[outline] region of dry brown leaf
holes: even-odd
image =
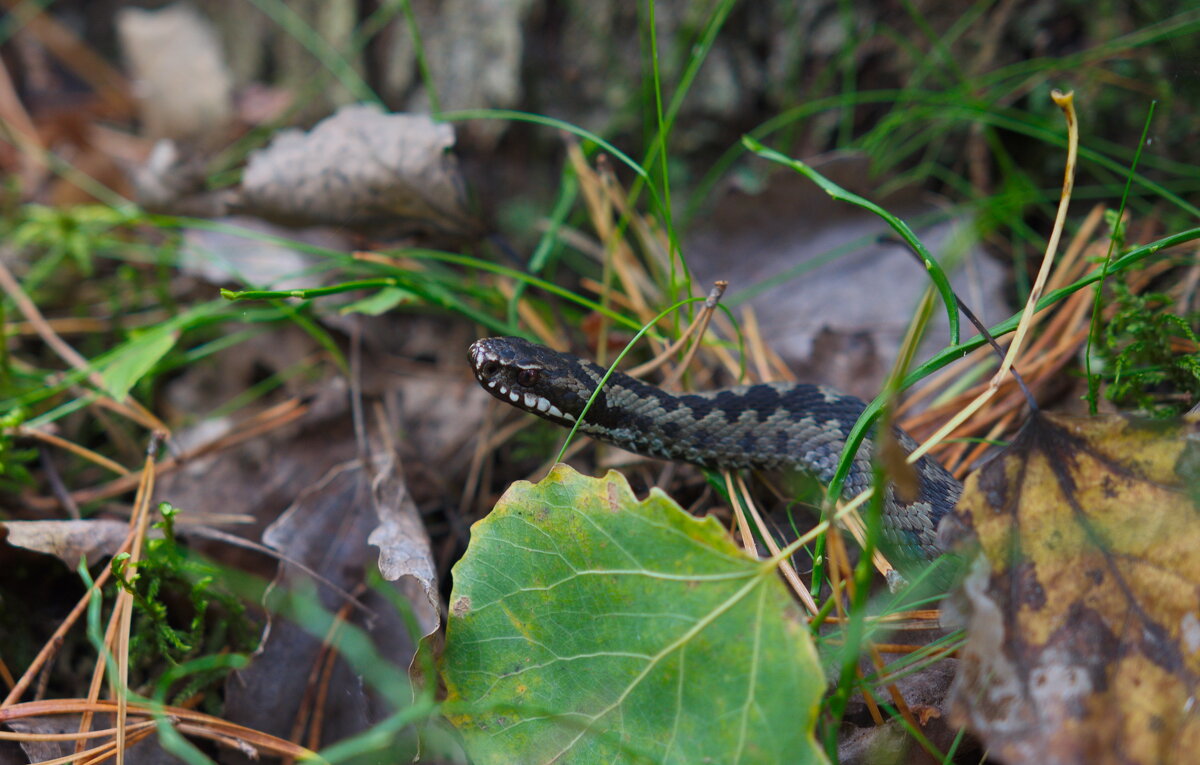
[[[953,517],[941,528],[945,545],[978,545],[981,550],[964,585],[968,637],[951,697],[955,723],[970,725],[1001,760],[1014,763],[1178,763],[1182,753],[1200,751],[1200,543],[1200,418],[1168,424],[1113,417],[1082,419],[1038,415],[1027,424],[1008,451],[971,476]]]
[[[772,174],[760,191],[731,188],[717,200],[712,212],[691,228],[684,248],[692,275],[699,284],[727,278],[731,283],[729,298],[754,308],[764,343],[789,362],[802,381],[824,383],[869,400],[877,394],[895,357],[914,306],[929,283],[925,269],[895,243],[879,237],[890,233],[885,223],[872,214],[832,199],[820,188],[796,173]],[[848,189],[867,196],[908,222],[925,217],[933,210],[928,197],[909,187],[881,198],[864,156],[835,154],[815,164],[822,173]],[[1001,289],[1005,277],[978,246],[959,265],[971,264],[948,274],[956,289],[987,324],[1010,314]],[[951,221],[917,229],[921,240],[935,253],[955,241],[964,242],[960,223]],[[922,347],[930,353],[948,343],[947,325],[943,314],[931,322]]]
[[[415,607],[414,611],[426,633],[433,632],[440,625],[436,573],[430,541],[419,512],[401,476],[393,465],[374,481],[375,507],[379,523],[368,536],[367,543],[379,549],[378,566],[384,581],[396,581],[403,577],[411,577],[425,595],[425,607]]]
[[[113,555],[120,547],[130,532],[129,523],[124,521],[101,519],[80,520],[8,521],[0,524],[0,528],[7,530],[6,542],[10,545],[58,557],[72,571],[78,567],[81,558],[86,558],[90,567],[101,558]]]
[[[471,228],[471,218],[463,204],[463,186],[454,157],[448,153],[455,141],[453,127],[424,115],[386,114],[371,105],[350,105],[317,124],[311,131],[285,130],[277,134],[268,147],[251,155],[245,170],[238,207],[239,211],[289,225],[333,225],[343,227],[400,227],[412,230],[462,233]]]
[[[412,612],[426,634],[439,626],[434,569],[428,539],[413,505],[393,454],[379,449],[367,459],[342,462],[299,493],[294,503],[263,533],[263,542],[284,556],[269,603],[274,607],[305,591],[314,571],[344,591],[358,590],[375,556],[368,544],[379,546],[379,558],[399,595],[412,604]],[[315,668],[325,662],[323,636],[313,636],[311,624],[303,626],[273,613],[253,663],[226,684],[226,718],[285,737],[299,719],[316,728],[304,742],[316,746],[360,733],[380,719],[389,706],[373,683],[366,683],[346,662],[338,660],[328,669],[327,688],[318,688]],[[345,597],[324,586],[316,595],[331,613],[340,611],[363,631],[388,666],[379,668],[380,676],[393,682],[400,676],[394,669],[409,664],[415,649],[400,612],[375,589],[355,593],[370,612],[350,607]]]

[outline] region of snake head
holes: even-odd
[[[569,427],[576,422],[591,392],[580,380],[589,378],[570,371],[581,363],[576,359],[517,337],[500,337],[477,340],[468,351],[473,370],[480,384],[495,397],[544,418]]]

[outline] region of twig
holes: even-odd
[[[748,531],[744,517],[746,511],[752,517],[766,546],[774,556],[780,555],[780,548],[764,521],[755,504],[749,497],[749,490],[740,474],[730,471],[722,471],[731,502],[744,536]],[[818,610],[816,603],[804,585],[789,559],[780,559],[778,567],[784,578],[812,615],[816,614]],[[750,548],[753,552],[753,537],[749,538]],[[741,503],[745,499],[745,509]]]
[[[771,380],[771,373],[768,358],[768,350],[761,333],[761,329],[755,312],[747,305],[742,314],[742,325],[746,340],[747,349],[754,351],[749,354],[754,363],[759,380],[765,382]]]
[[[316,759],[314,752],[271,735],[208,715],[178,706],[154,706],[131,703],[128,708],[129,714],[139,716],[164,716],[181,732],[234,746],[244,751],[247,745],[260,752],[278,756],[288,756],[309,760]],[[85,699],[60,699],[28,702],[0,709],[0,724],[12,720],[52,715],[95,714],[114,714],[117,702],[108,700],[92,701]]]
[[[13,142],[31,147],[33,151],[21,151],[19,172],[23,187],[30,189],[38,187],[47,170],[45,159],[45,146],[33,122],[21,101],[6,66],[0,60],[0,119],[6,132],[20,136]]]
[[[743,508],[737,498],[733,480],[733,471],[723,469],[722,474],[729,496],[742,545],[750,554],[755,555],[757,550],[752,531]]]
[[[672,374],[664,382],[665,386],[672,387],[677,385],[684,372],[689,366],[702,342],[720,299],[728,285],[727,281],[721,280],[715,282],[697,318],[699,325],[695,332],[696,340],[690,346],[683,359]],[[696,322],[692,322],[694,327]]]
[[[661,366],[683,347],[694,334],[697,338],[684,359],[664,383],[665,388],[677,381],[689,364],[705,332],[717,305],[729,282],[724,281],[716,281],[701,310],[689,325],[672,344],[649,361],[628,370],[630,376],[639,377]]]
[[[255,415],[240,425],[238,429],[181,455],[167,457],[156,464],[155,468],[160,476],[176,470],[188,461],[231,447],[262,434],[286,425],[304,416],[309,410],[309,405],[297,399],[290,399]],[[100,486],[75,491],[71,495],[72,499],[80,505],[121,495],[139,486],[143,470],[120,477]],[[23,497],[23,501],[29,506],[39,510],[49,510],[59,507],[57,500],[40,497]]]
[[[128,475],[130,471],[122,465],[78,444],[35,428],[21,426],[16,429],[18,435],[36,440],[63,449],[119,475]]]
[[[78,520],[83,518],[78,506],[70,496],[69,490],[65,484],[54,462],[51,451],[43,448],[38,448],[39,460],[43,473],[52,493],[59,501],[71,519]]]

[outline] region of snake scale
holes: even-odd
[[[804,470],[826,484],[832,479],[847,436],[865,406],[864,401],[824,386],[790,383],[766,383],[693,394],[674,394],[614,371],[578,428],[589,436],[641,455],[685,462],[711,469]],[[479,339],[469,349],[471,364],[479,383],[493,396],[562,426],[573,427],[606,370],[598,365],[517,337]],[[885,549],[900,556],[900,564],[932,559],[941,552],[936,539],[937,524],[953,507],[963,487],[934,459],[924,455],[914,465],[919,483],[916,497],[904,502],[889,485],[883,506]],[[851,499],[872,485],[871,441],[864,441],[843,484],[843,495]],[[917,446],[911,437],[896,428],[895,436],[906,452]]]

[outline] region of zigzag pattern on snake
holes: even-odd
[[[789,383],[767,383],[694,394],[673,394],[616,371],[609,378],[578,429],[592,437],[645,456],[681,461],[712,469],[805,470],[826,484],[832,479],[847,436],[865,406],[862,400],[823,386]],[[606,370],[589,361],[514,337],[476,340],[468,353],[479,384],[497,398],[565,427],[573,426]],[[924,456],[915,463],[918,480],[918,494],[912,502],[902,502],[890,485],[884,500],[884,547],[910,561],[929,560],[940,553],[936,538],[937,524],[953,507],[963,487],[933,458]],[[871,486],[871,441],[864,441],[844,484],[843,495],[850,499]],[[912,438],[897,428],[894,435],[907,452],[917,447]]]

